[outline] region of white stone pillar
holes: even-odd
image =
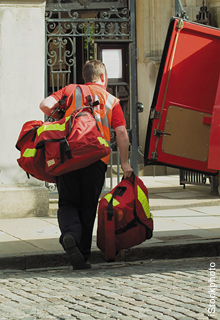
[[[48,215],[49,201],[49,193],[44,182],[32,178],[28,179],[25,172],[19,167],[16,160],[19,156],[19,151],[14,148],[22,126],[26,121],[33,120],[44,120],[43,113],[39,110],[39,104],[44,96],[44,73],[45,51],[45,0],[5,0],[0,2],[0,148],[1,152],[0,161],[0,218],[12,217],[39,216],[43,216]]]

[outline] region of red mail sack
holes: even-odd
[[[85,107],[77,109],[69,116],[61,119],[61,120],[50,123],[45,123],[37,129],[36,145],[36,149],[44,147],[45,151],[45,161],[46,171],[51,175],[56,176],[75,170],[85,167],[101,159],[110,153],[110,148],[107,142],[103,137],[99,130],[95,119],[89,107]]]
[[[55,182],[55,177],[52,176],[45,171],[45,161],[44,150],[45,149],[41,148],[37,150],[35,147],[35,141],[37,130],[43,123],[42,121],[32,121],[26,122],[23,126],[16,144],[16,148],[20,151],[20,157],[17,161],[19,165],[26,173],[31,175],[37,179],[44,181],[51,182]]]
[[[98,210],[97,246],[105,255],[106,261],[115,261],[116,253],[123,249],[127,249],[139,244],[152,237],[153,225],[153,217],[150,211],[148,197],[148,190],[140,178],[133,174],[131,178],[124,179],[113,189],[100,200]]]

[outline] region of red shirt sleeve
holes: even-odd
[[[54,92],[51,96],[57,100],[57,101],[61,100],[64,95],[64,89],[66,88],[63,88],[58,91]]]
[[[119,126],[125,126],[126,128],[126,123],[122,109],[120,103],[119,103],[113,108],[112,113],[112,121],[111,125],[113,128],[114,129],[118,127]]]
[[[53,93],[51,96],[56,99],[56,101],[62,100],[61,99],[65,96],[67,96],[66,102],[66,106],[69,106],[70,102],[71,104],[71,99],[73,91],[74,85],[71,85],[71,84],[67,86],[62,88],[59,90]]]

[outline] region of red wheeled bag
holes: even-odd
[[[116,255],[121,249],[127,249],[139,244],[152,237],[153,233],[153,217],[150,211],[148,197],[148,190],[140,178],[133,174],[132,178],[123,179],[119,184],[100,200],[98,210],[97,246],[105,255],[106,261],[115,261]]]

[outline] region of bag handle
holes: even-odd
[[[62,106],[65,105],[67,97],[68,96],[63,96],[63,98],[62,99],[58,101],[58,107],[54,109],[50,116],[48,117],[47,121],[55,120],[54,119],[53,115],[54,116],[57,112],[59,116],[59,120],[60,119],[63,117],[66,110],[67,109],[63,108],[61,109]]]
[[[134,185],[135,184],[136,176],[134,172],[131,173],[133,174],[129,177],[125,178],[124,177],[123,175],[122,180],[125,179],[129,181]]]

